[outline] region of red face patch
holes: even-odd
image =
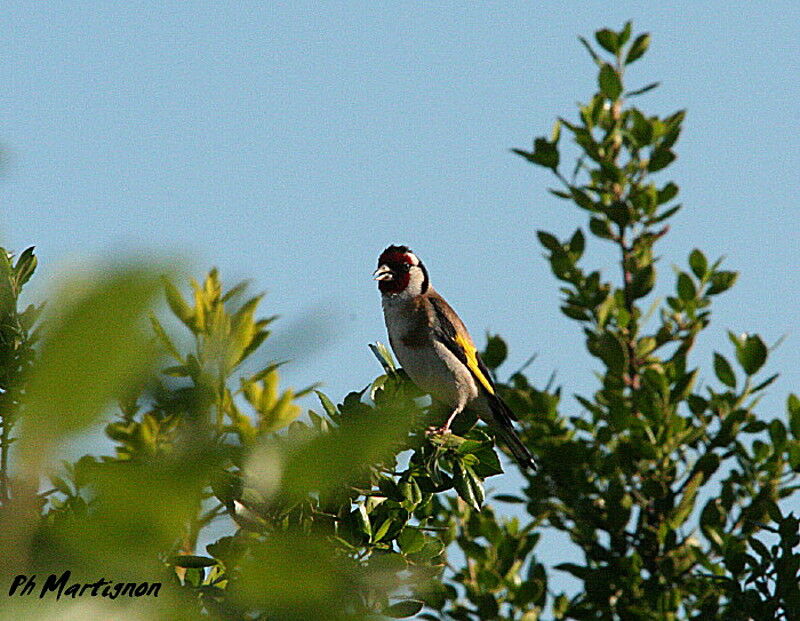
[[[393,250],[386,250],[380,257],[378,263],[380,265],[385,264],[391,267],[392,265],[404,263],[411,265],[413,264],[413,260],[409,254],[400,252]]]
[[[378,282],[378,286],[381,293],[386,294],[395,294],[400,293],[408,287],[410,280],[410,276],[408,272],[394,272],[394,277],[390,280],[383,280]]]
[[[388,247],[381,255],[378,262],[378,266],[385,265],[391,270],[392,278],[385,280],[380,280],[378,284],[380,291],[385,294],[396,294],[401,292],[407,288],[410,281],[409,268],[415,264],[407,249],[403,247]]]

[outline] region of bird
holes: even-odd
[[[427,269],[421,260],[406,245],[390,245],[379,256],[377,269],[372,273],[381,294],[383,313],[391,347],[402,368],[418,388],[451,410],[443,427],[435,429],[434,433],[447,434],[454,419],[465,410],[471,411],[491,426],[523,469],[537,470],[537,465],[531,453],[516,433],[513,422],[519,419],[498,393],[494,380],[482,360],[464,324],[456,312],[432,286]]]

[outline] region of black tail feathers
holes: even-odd
[[[519,465],[524,469],[529,469],[534,472],[539,469],[530,451],[522,442],[515,430],[512,422],[516,417],[505,402],[500,398],[494,395],[489,401],[495,421],[494,427],[500,439],[504,442]]]

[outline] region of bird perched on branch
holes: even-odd
[[[374,277],[378,282],[390,344],[398,360],[410,378],[421,390],[452,409],[446,423],[435,432],[449,433],[451,422],[466,409],[471,410],[492,427],[522,467],[536,470],[537,466],[530,452],[517,435],[513,425],[517,417],[497,393],[494,381],[481,359],[465,326],[457,314],[430,284],[428,272],[422,262],[408,247],[392,245],[385,249],[379,258]]]

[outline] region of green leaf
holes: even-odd
[[[471,507],[478,512],[484,499],[484,492],[482,482],[470,466],[463,462],[457,461],[454,466],[453,473],[453,481],[454,487],[459,496]]]
[[[585,247],[585,238],[582,231],[579,227],[575,232],[570,240],[569,245],[569,252],[576,256],[576,260],[581,257],[584,251]]]
[[[687,395],[687,402],[692,413],[696,415],[700,415],[705,411],[708,406],[708,402],[704,399],[696,395]]]
[[[779,376],[780,374],[776,373],[766,379],[751,389],[751,393],[755,393],[760,391],[772,384]]]
[[[753,334],[744,338],[736,352],[738,360],[742,367],[748,375],[753,375],[761,368],[767,359],[768,351],[766,346],[757,334]]]
[[[616,334],[609,332],[603,332],[599,337],[588,339],[587,343],[590,353],[600,358],[606,365],[611,373],[619,375],[626,369],[628,362],[628,355],[624,345],[620,339]]]
[[[697,278],[702,279],[707,272],[708,265],[706,257],[699,249],[695,248],[690,254],[689,259],[689,264],[693,273],[694,273]]]
[[[561,244],[556,237],[551,234],[544,231],[537,231],[537,236],[541,244],[546,248],[552,252],[562,251],[563,249]]]
[[[671,391],[670,396],[670,403],[678,403],[684,400],[692,390],[698,374],[699,369],[694,369],[693,371],[685,373],[677,381]]]
[[[626,65],[633,63],[644,55],[648,48],[650,43],[650,36],[648,33],[644,33],[636,38],[630,48],[626,57],[625,62]]]
[[[532,157],[533,162],[545,167],[556,169],[559,163],[559,153],[556,145],[543,138],[537,138],[534,142],[534,151]]]
[[[534,140],[534,150],[530,152],[518,149],[510,149],[515,153],[532,163],[555,170],[559,163],[559,154],[557,146],[555,142],[551,142],[541,137]]]
[[[556,619],[563,619],[569,606],[569,600],[566,595],[562,593],[555,598],[553,604],[553,612]]]
[[[419,530],[410,526],[405,526],[397,537],[397,542],[400,549],[404,554],[413,554],[419,552],[425,546],[425,538],[422,532]]]
[[[448,434],[442,445],[447,448],[454,448],[456,452],[462,455],[472,454],[484,444],[484,441],[460,438],[459,436]],[[432,438],[432,441],[437,441],[436,439]]]
[[[654,135],[654,124],[647,118],[637,108],[632,108],[629,113],[632,120],[633,124],[630,130],[632,135],[636,142],[641,147],[648,146],[653,143]]]
[[[627,97],[633,97],[641,95],[646,93],[660,86],[660,82],[656,81],[648,84],[646,86],[630,91],[629,90],[626,94]]]
[[[370,349],[383,367],[385,372],[389,374],[396,372],[397,368],[391,353],[387,347],[381,342],[369,343]]]
[[[338,417],[339,426],[324,433],[316,433],[307,442],[291,444],[283,460],[284,468],[282,481],[287,492],[297,499],[311,492],[326,494],[358,479],[370,465],[390,462],[394,457],[393,447],[405,437],[412,423],[410,415],[399,411],[390,416],[377,414],[367,405],[356,401],[349,406],[347,397],[344,408],[347,414]],[[325,407],[327,403],[321,399]]]
[[[748,541],[750,545],[757,554],[764,560],[771,560],[772,557],[767,547],[760,541],[754,537],[750,537]]]
[[[36,268],[38,261],[37,257],[33,254],[35,246],[31,246],[22,252],[16,262],[14,269],[15,273],[16,289],[18,294],[22,287],[29,280]]]
[[[280,536],[270,537],[256,546],[251,546],[237,568],[235,598],[221,603],[226,606],[236,605],[236,613],[226,612],[224,616],[237,619],[255,618],[252,613],[242,614],[246,610],[258,610],[259,618],[310,621],[322,620],[341,621],[349,617],[348,610],[364,587],[364,571],[345,555],[341,549],[336,549],[321,536],[295,534],[290,528],[289,532],[279,532]],[[375,585],[394,584],[395,578],[389,571],[376,578]],[[211,616],[219,618],[219,608],[215,607]],[[173,615],[161,615],[165,618]]]
[[[151,326],[158,339],[170,355],[179,362],[183,362],[183,359],[180,353],[170,339],[163,327],[153,313],[150,317]]]
[[[719,456],[715,453],[709,452],[700,457],[695,465],[695,470],[702,473],[705,481],[706,481],[716,472],[720,465],[721,461]]]
[[[676,158],[676,156],[670,149],[662,147],[657,147],[652,153],[648,165],[648,170],[651,172],[656,172],[670,165]]]
[[[691,278],[684,272],[680,272],[678,276],[676,288],[679,298],[684,301],[690,301],[695,299],[697,294],[695,286]]]
[[[422,494],[419,485],[414,477],[404,477],[398,484],[398,489],[406,502],[412,509],[422,501]]]
[[[0,248],[0,316],[4,317],[15,313],[16,307],[16,295],[13,275],[12,274],[12,268],[7,251],[4,248]]]
[[[248,378],[248,383],[254,383],[266,378],[266,377],[270,375],[276,370],[286,364],[286,361],[279,362],[275,362],[271,363]]]
[[[29,456],[41,457],[51,443],[92,423],[111,401],[121,398],[154,361],[156,352],[141,325],[160,290],[157,270],[136,266],[107,269],[104,276],[96,275],[94,284],[87,287],[86,282],[66,284],[52,302],[52,308],[58,309],[59,315],[51,320],[40,350],[38,362],[28,384],[26,410],[28,427],[22,439]]]
[[[392,618],[407,618],[418,614],[423,607],[423,602],[415,600],[403,600],[393,604],[384,609],[383,614]]]
[[[736,389],[736,378],[733,370],[731,366],[724,356],[715,352],[713,364],[715,374],[720,381],[727,386],[733,389]]]
[[[560,138],[561,132],[561,127],[562,125],[560,120],[556,119],[552,128],[550,142],[554,144],[557,144]]]
[[[656,279],[656,273],[654,265],[650,264],[634,272],[631,284],[631,292],[634,298],[637,299],[646,296],[654,287]]]
[[[582,580],[587,580],[593,572],[589,567],[586,567],[572,563],[565,562],[554,566],[554,569],[566,572]]]
[[[320,391],[316,390],[314,391],[317,395],[323,408],[329,417],[334,418],[339,414],[337,407],[333,403],[325,394]]]
[[[680,527],[686,520],[694,507],[695,501],[699,487],[704,478],[704,472],[696,472],[689,481],[686,486],[680,501],[673,511],[669,518],[669,524],[671,528],[676,529]]]
[[[574,202],[583,209],[590,211],[597,211],[595,203],[588,194],[579,188],[572,186],[570,188],[570,194]]]
[[[199,587],[204,579],[204,573],[202,568],[189,568],[185,571],[183,582],[193,587]]]
[[[781,451],[787,439],[787,434],[785,425],[779,419],[774,419],[769,423],[768,430],[770,438],[777,451]]]
[[[598,43],[607,51],[613,54],[617,53],[620,45],[617,33],[609,29],[603,29],[595,32],[595,37]]]
[[[738,350],[743,344],[746,337],[744,334],[740,336],[729,330],[728,329],[727,334],[729,340],[734,346]]]
[[[629,39],[632,31],[632,23],[629,19],[624,25],[622,30],[618,34],[618,43],[620,47],[625,45]]]
[[[652,219],[650,223],[657,223],[666,220],[674,215],[682,208],[682,204],[678,204],[666,210],[656,217]]]
[[[616,161],[606,158],[598,160],[599,170],[595,171],[595,176],[603,181],[614,183],[624,183],[625,179],[625,174],[623,170]],[[621,212],[626,224],[632,214],[632,210],[628,208],[624,201],[614,201],[608,206],[600,206],[599,209],[610,217],[615,221],[622,224],[619,217],[615,218],[614,213]]]
[[[392,525],[394,521],[390,518],[386,518],[383,522],[378,529],[374,533],[373,541],[380,542],[387,533]]]
[[[171,556],[168,562],[174,566],[186,568],[197,568],[210,567],[218,564],[218,560],[211,558],[202,556],[183,554]]]
[[[163,283],[166,296],[169,307],[179,320],[188,327],[192,328],[193,323],[193,310],[188,305],[174,284],[166,278],[163,278]]]
[[[569,318],[581,321],[585,321],[589,319],[589,313],[585,310],[579,307],[572,305],[568,305],[568,304],[561,307],[562,312]]]
[[[767,510],[770,517],[774,522],[779,523],[783,522],[783,516],[781,511],[777,503],[771,501],[767,501],[766,503]]]
[[[614,235],[611,229],[610,223],[606,220],[596,217],[592,217],[590,220],[589,229],[595,236],[606,239],[613,239]]]
[[[789,461],[791,467],[796,473],[800,468],[800,441],[796,440],[793,440],[789,442],[787,449]]]
[[[367,540],[371,540],[372,536],[372,530],[370,520],[364,503],[359,503],[353,513],[353,517],[355,525],[359,532],[367,538]]]
[[[598,75],[598,82],[601,93],[607,98],[611,100],[616,100],[620,95],[622,91],[622,86],[621,79],[618,73],[612,66],[607,63],[603,63]]]
[[[471,453],[479,459],[478,463],[472,466],[475,472],[480,478],[484,478],[496,475],[502,474],[503,470],[496,452],[495,451],[492,443],[488,442],[483,444],[476,450]]]
[[[504,494],[498,494],[493,496],[494,499],[504,503],[513,504],[526,504],[527,500],[521,497],[512,495]]]
[[[670,201],[677,196],[679,192],[679,188],[676,184],[672,182],[668,182],[662,189],[657,192],[657,201],[658,205],[664,204]]]
[[[587,50],[595,63],[599,65],[603,62],[584,37],[579,36],[578,38],[579,40]]]
[[[221,297],[221,301],[224,303],[237,297],[243,293],[251,283],[246,280],[238,283],[232,287]]]
[[[787,399],[787,409],[789,416],[789,423],[793,436],[800,441],[800,399],[795,394],[791,393]]]
[[[723,292],[730,288],[735,283],[738,276],[738,272],[728,271],[720,271],[712,273],[710,280],[711,285],[706,292],[707,295],[715,295]]]
[[[507,357],[508,350],[505,342],[499,335],[487,335],[487,344],[485,349],[481,356],[482,360],[488,368],[493,370],[497,368],[504,362]]]
[[[605,298],[596,308],[596,313],[598,326],[602,328],[605,326],[609,315],[616,302],[613,294],[608,294]]]

